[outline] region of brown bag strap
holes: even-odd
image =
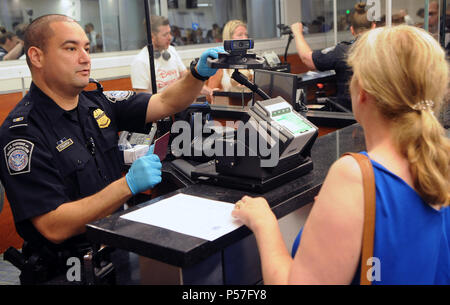
[[[376,207],[375,203],[376,199],[374,174],[372,165],[370,159],[363,154],[355,153],[346,153],[342,156],[349,155],[356,159],[361,169],[363,181],[364,197],[364,222],[362,246],[361,259],[361,264],[360,285],[370,285],[373,283],[369,280],[367,275],[370,268],[367,264],[369,258],[373,257],[375,225],[375,211]]]

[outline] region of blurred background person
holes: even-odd
[[[91,23],[89,23],[85,25],[85,32],[90,42],[90,51],[91,53],[95,53],[97,50],[97,34],[95,30],[94,29],[94,25]]]
[[[435,38],[438,33],[439,25],[439,3],[436,1],[432,1],[429,5],[429,32],[432,33]]]
[[[161,92],[188,72],[179,55],[174,47],[170,45],[172,41],[171,29],[169,21],[166,17],[151,15],[152,42],[154,50],[154,57],[157,92]],[[131,79],[133,89],[137,92],[152,92],[152,87],[150,76],[150,67],[149,56],[147,46],[145,46],[132,61],[131,68]],[[209,90],[206,90],[206,85],[204,85],[200,94],[205,95],[209,94]]]
[[[151,27],[152,31],[151,35],[154,52],[155,74],[156,78],[157,92],[161,92],[168,86],[182,77],[187,70],[175,48],[169,44],[172,42],[171,28],[167,17],[153,15],[151,18]],[[145,46],[132,61],[131,68],[131,79],[133,89],[139,92],[152,92],[150,73],[150,69],[149,56],[147,46]]]
[[[403,17],[404,18],[404,22],[408,25],[412,25],[411,26],[415,24],[415,23],[412,17],[409,15],[407,10],[406,9],[402,9],[399,11],[399,15]]]
[[[320,71],[335,70],[336,74],[337,98],[336,102],[350,111],[352,107],[348,86],[348,83],[351,77],[352,73],[351,69],[347,66],[346,57],[349,49],[362,33],[375,27],[375,23],[368,20],[366,8],[366,3],[360,2],[355,5],[355,9],[350,18],[350,30],[355,39],[349,42],[344,41],[332,47],[321,50],[313,51],[307,43],[303,35],[303,26],[301,22],[296,23],[291,26],[295,39],[297,51],[302,61],[309,70],[318,70]]]
[[[206,84],[211,91],[211,95],[214,90],[219,90],[229,92],[251,92],[251,90],[232,79],[231,76],[234,71],[233,69],[219,69],[216,74],[209,79]],[[248,39],[247,25],[243,21],[239,20],[231,20],[226,23],[223,29],[222,36],[223,40],[237,40]],[[253,79],[253,71],[251,70],[242,69],[238,71],[247,77],[251,82]],[[213,97],[209,95],[207,100],[211,101]]]
[[[16,34],[9,32],[5,32],[7,33],[0,34],[0,61],[3,61],[19,59],[19,57],[23,55],[23,40],[19,39]]]

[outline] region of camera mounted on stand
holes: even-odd
[[[243,40],[224,40],[224,50],[228,53],[219,53],[217,59],[208,58],[208,66],[212,68],[221,69],[235,69],[230,77],[242,85],[243,85],[259,95],[264,99],[270,99],[270,97],[253,83],[248,80],[246,76],[239,72],[238,69],[262,69],[264,66],[265,60],[264,58],[253,53],[249,53],[246,51],[254,48],[254,41],[250,39]]]
[[[227,53],[218,53],[218,59],[208,58],[208,66],[212,68],[221,69],[258,69],[263,68],[265,59],[253,53],[248,53],[247,50],[253,49],[254,45],[254,41],[250,39],[243,40],[224,40],[224,48]]]
[[[252,105],[240,116],[238,129],[216,128],[213,134],[203,141],[199,147],[208,147],[208,155],[212,160],[198,164],[194,164],[177,158],[175,166],[180,172],[188,175],[190,179],[207,183],[258,192],[265,192],[311,171],[313,166],[310,154],[311,148],[318,134],[317,128],[294,110],[292,105],[280,97],[272,98],[244,75],[238,69],[264,69],[265,58],[247,52],[255,46],[252,39],[245,40],[232,40],[224,41],[224,53],[219,53],[217,59],[208,58],[207,63],[209,67],[217,69],[234,69],[231,78],[262,97],[261,101],[253,101]]]

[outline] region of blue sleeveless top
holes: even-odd
[[[424,202],[415,190],[410,187],[406,182],[375,161],[371,160],[374,171],[376,186],[376,211],[374,249],[374,257],[379,259],[380,280],[372,284],[427,284],[446,285],[450,284],[450,206],[437,211]],[[292,256],[294,257],[300,242],[302,231],[301,229],[292,247]],[[359,283],[360,277],[360,268],[358,268],[353,283]],[[368,156],[366,152],[361,153]]]

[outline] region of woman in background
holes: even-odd
[[[251,90],[244,86],[231,79],[231,75],[235,71],[231,69],[219,69],[216,74],[209,79],[206,84],[211,91],[211,96],[208,97],[208,100],[212,100],[212,92],[216,90],[231,92],[251,92]],[[239,20],[231,20],[224,26],[223,33],[223,40],[235,40],[248,39],[247,25],[243,22]],[[253,70],[238,70],[243,74],[251,81],[253,80]]]

